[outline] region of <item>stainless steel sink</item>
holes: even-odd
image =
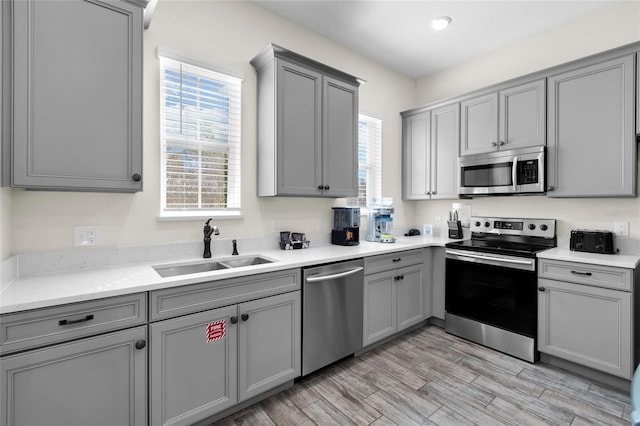
[[[219,263],[229,268],[232,268],[249,266],[273,263],[273,261],[269,259],[259,256],[247,256],[249,257],[232,258],[230,259],[220,260]]]
[[[203,261],[204,262],[186,264],[162,265],[153,266],[153,269],[162,277],[173,277],[175,276],[229,269],[233,268],[273,263],[272,260],[259,256],[246,256],[215,260]]]
[[[178,265],[156,266],[153,267],[156,272],[162,277],[171,277],[181,275],[191,274],[205,272],[209,272],[224,269],[228,269],[229,267],[219,262],[212,261],[198,263]]]

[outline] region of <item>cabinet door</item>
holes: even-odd
[[[498,142],[499,149],[503,150],[546,145],[546,103],[545,80],[544,79],[528,83],[504,90],[499,92],[500,110],[500,134]]]
[[[431,252],[432,256],[431,261],[432,271],[431,275],[432,281],[432,315],[437,318],[444,320],[445,316],[445,266],[446,262],[445,255],[445,251],[444,247],[432,247]]]
[[[239,329],[239,401],[243,401],[260,394],[277,386],[292,380],[301,375],[301,307],[300,290],[288,293],[240,304],[239,309],[240,318]]]
[[[498,131],[498,92],[489,94],[461,101],[461,128],[460,151],[461,156],[495,151],[497,149]]]
[[[424,319],[423,298],[423,266],[421,264],[397,270],[395,282],[397,294],[396,298],[397,302],[397,331],[402,330],[412,325],[419,323]]]
[[[596,64],[553,76],[548,79],[549,98],[548,149],[548,181],[550,186],[548,196],[559,197],[635,196],[637,171],[636,158],[636,137],[634,127],[634,55],[624,57]]]
[[[430,178],[430,193],[432,199],[455,199],[459,198],[458,191],[458,171],[457,162],[460,137],[459,103],[454,104],[435,109],[431,113],[431,137],[430,160],[427,164],[431,167]]]
[[[147,425],[147,403],[146,396],[147,374],[147,348],[136,349],[136,341],[146,342],[146,326],[76,341],[71,343],[25,352],[18,355],[3,358],[0,364],[2,393],[1,404],[1,426],[24,425],[36,426],[55,425],[97,425]]]
[[[397,304],[394,278],[396,275],[395,270],[391,271],[365,276],[364,285],[364,293],[363,348],[383,338],[394,334],[397,329],[397,317],[396,310]]]
[[[433,253],[434,247],[429,247],[424,249],[423,278],[423,317],[426,319],[431,317],[433,313],[432,300],[433,287],[432,282],[433,260]]]
[[[571,361],[627,379],[631,379],[633,367],[632,363],[631,304],[631,293],[539,278],[538,286],[538,350]]]
[[[142,172],[142,9],[126,2],[72,1],[29,1],[13,1],[13,84],[14,103],[13,112],[12,187],[94,190],[99,191],[138,191],[142,189],[141,180],[133,176]]]
[[[324,77],[323,84],[323,170],[322,184],[324,188],[323,195],[333,197],[354,197],[358,195],[358,88],[332,78]]]
[[[151,339],[150,372],[150,416],[152,425],[190,425],[236,404],[237,400],[237,327],[231,320],[237,321],[237,305],[231,306],[154,323],[149,326]]]
[[[323,192],[318,187],[322,185],[322,165],[321,136],[322,128],[321,124],[322,116],[322,75],[316,72],[284,60],[277,60],[277,104],[276,109],[277,131],[277,179],[278,195],[291,195],[320,196]]]
[[[403,199],[408,200],[429,199],[429,186],[428,175],[431,153],[429,149],[429,133],[431,116],[428,111],[418,115],[407,117],[403,121]]]

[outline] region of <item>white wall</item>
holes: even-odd
[[[249,62],[255,55],[272,42],[366,80],[360,91],[360,111],[383,119],[384,171],[383,195],[395,197],[399,201],[396,216],[400,224],[413,220],[413,204],[404,209],[401,199],[401,119],[398,112],[413,107],[415,81],[389,70],[299,26],[295,25],[252,3],[239,1],[178,1],[160,0],[150,27],[144,34],[144,162],[143,167],[144,191],[136,194],[117,194],[40,192],[9,190],[10,205],[10,223],[1,230],[11,229],[13,237],[2,236],[2,256],[37,251],[65,250],[73,248],[73,227],[79,225],[97,225],[101,227],[102,244],[106,246],[132,246],[201,240],[203,221],[158,221],[159,203],[159,67],[156,51],[158,46],[244,73],[242,104],[242,209],[245,215],[243,220],[218,221],[223,239],[273,235],[271,221],[279,219],[281,228],[311,233],[330,233],[330,208],[341,200],[298,198],[256,198],[256,75]],[[7,211],[3,208],[2,217],[6,219]]]
[[[497,51],[492,54],[419,80],[416,94],[417,106],[461,94],[556,65],[640,40],[640,2],[629,2],[620,2],[595,14],[587,16],[572,23]],[[557,218],[559,243],[564,244],[571,229],[581,228],[613,230],[614,221],[630,221],[631,238],[640,240],[640,202],[638,198],[628,199],[621,198],[605,199],[553,199],[540,196],[527,197],[502,197],[480,198],[463,201],[470,203],[474,215]],[[453,201],[416,201],[416,224],[435,223],[439,217],[444,221]],[[625,243],[624,239],[619,239],[619,243]],[[582,165],[590,168],[596,165]]]
[[[447,201],[401,202],[401,111],[621,45],[640,40],[640,3],[625,2],[545,34],[519,43],[474,61],[415,82],[356,54],[345,48],[285,20],[249,2],[160,0],[150,28],[144,36],[144,191],[136,194],[111,194],[35,192],[4,188],[0,190],[0,260],[14,254],[38,251],[65,250],[72,248],[73,225],[101,225],[103,246],[129,246],[198,241],[202,238],[202,221],[158,222],[157,217],[159,206],[159,163],[158,61],[155,53],[158,45],[242,72],[245,77],[243,88],[242,167],[244,220],[218,222],[224,239],[271,235],[271,220],[279,220],[283,229],[293,229],[311,233],[330,231],[330,207],[341,201],[303,198],[256,198],[256,77],[248,61],[269,43],[273,42],[366,80],[360,91],[360,110],[383,119],[383,195],[396,198],[396,227],[404,233],[404,227],[422,223],[434,223],[437,216],[444,218],[451,205]],[[613,220],[629,220],[633,238],[640,239],[640,202],[636,199],[590,200],[553,200],[542,197],[497,197],[471,200],[474,214],[486,215],[495,214],[554,217],[559,219],[559,232],[566,233],[574,227],[611,228]]]

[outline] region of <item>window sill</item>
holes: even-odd
[[[244,215],[239,211],[204,211],[200,212],[194,211],[181,211],[179,212],[161,212],[157,217],[157,221],[180,221],[199,220],[211,218],[215,220],[233,220],[244,219]]]

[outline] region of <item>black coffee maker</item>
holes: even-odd
[[[360,207],[333,207],[333,226],[331,240],[332,244],[350,246],[359,245],[360,212]]]

